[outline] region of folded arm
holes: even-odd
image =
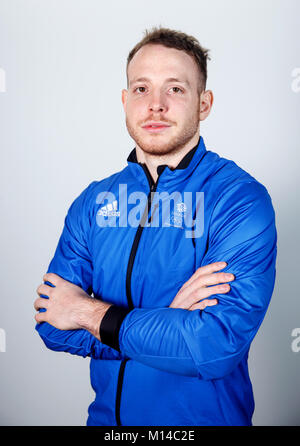
[[[48,273],[53,273],[81,288],[89,297],[92,293],[92,285],[93,271],[91,257],[88,248],[86,237],[89,226],[87,207],[87,200],[88,192],[94,183],[91,183],[77,198],[73,203],[70,208],[65,219],[64,227],[53,258],[48,268]],[[40,322],[35,327],[40,336],[48,348],[57,351],[63,351],[78,355],[85,357],[90,356],[97,359],[122,359],[122,354],[114,349],[104,344],[86,329],[73,329],[67,330],[59,329],[47,322]],[[50,281],[45,281],[45,287],[53,285]],[[47,301],[45,301],[44,309],[41,309],[40,316],[45,310],[47,305]],[[42,298],[48,299],[48,294],[41,294]],[[95,302],[97,299],[89,298]]]
[[[198,377],[205,379],[221,378],[231,372],[245,355],[265,315],[273,290],[275,278],[276,246],[276,233],[274,212],[270,198],[265,188],[257,182],[237,184],[219,198],[212,215],[209,231],[209,247],[202,261],[202,266],[223,260],[227,263],[226,270],[235,276],[228,293],[212,296],[218,299],[218,305],[192,311],[184,309],[172,308],[149,309],[137,308],[125,315],[118,311],[117,305],[110,307],[102,320],[100,327],[100,336],[103,342],[113,347],[127,357],[149,366],[169,372]]]
[[[132,311],[113,305],[97,302],[99,311],[96,323],[89,316],[90,311],[88,307],[85,321],[76,321],[71,330],[57,329],[45,322],[40,325],[41,335],[50,348],[102,358],[130,358],[149,366],[173,373],[199,377],[205,379],[220,378],[231,372],[245,355],[263,319],[271,297],[275,281],[276,239],[275,218],[271,200],[265,188],[259,184],[254,182],[235,185],[218,200],[210,222],[209,235],[209,244],[206,254],[202,260],[202,267],[223,260],[227,262],[226,270],[234,275],[235,279],[227,291],[216,289],[216,293],[208,296],[218,300],[218,306],[210,306],[197,303],[197,293],[195,277],[199,280],[199,269],[195,274],[184,286],[184,291],[178,294],[168,308],[150,309],[137,308]],[[73,293],[83,293],[91,305],[88,292],[90,280],[82,281],[70,274],[58,275],[80,286],[83,290]],[[57,276],[52,280],[59,287],[63,287],[63,281]],[[88,268],[79,276],[88,278],[91,273]],[[52,269],[50,264],[49,272],[57,272],[56,268]],[[194,291],[188,295],[187,290],[192,290],[194,286]],[[58,255],[57,259],[66,257]],[[212,285],[221,281],[206,284]],[[46,326],[45,333],[41,328]],[[68,231],[67,223],[64,231]],[[77,255],[81,247],[77,247]],[[86,329],[78,329],[81,325]],[[65,294],[60,292],[60,298]],[[81,252],[82,257],[87,253]],[[61,249],[59,244],[57,251]]]

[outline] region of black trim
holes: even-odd
[[[150,189],[146,206],[135,236],[132,246],[127,267],[126,280],[126,292],[128,305],[128,309],[125,315],[126,310],[119,313],[120,306],[117,310],[113,309],[104,322],[104,339],[106,339],[106,344],[111,346],[116,345],[119,349],[119,330],[125,316],[134,308],[132,299],[131,288],[131,279],[134,262],[140,239],[146,222],[148,218],[151,207],[153,196],[156,190],[159,178],[167,165],[161,165],[157,167],[158,178],[155,184],[146,164],[139,163],[143,169],[148,180]],[[115,413],[117,426],[122,426],[120,416],[120,410],[122,390],[125,369],[128,359],[124,359],[121,363],[119,371],[117,387]],[[171,170],[184,169],[188,166],[192,159],[200,142],[200,137],[197,144],[197,145],[187,153],[179,163],[176,168],[172,168]],[[136,149],[134,148],[129,155],[127,159],[128,162],[138,163],[136,153]],[[102,321],[100,329],[102,334]],[[114,328],[110,326],[112,322]],[[103,320],[109,311],[109,310],[103,318]]]
[[[188,152],[183,158],[180,162],[175,169],[170,169],[173,170],[180,170],[187,168],[191,161],[195,153],[200,141],[200,137],[195,147]]]
[[[146,222],[148,218],[153,196],[156,189],[159,178],[159,175],[155,184],[150,173],[146,165],[145,164],[141,164],[149,183],[150,190],[148,196],[147,204],[146,206],[135,236],[131,250],[130,254],[127,268],[126,281],[126,292],[128,304],[129,311],[134,308],[132,299],[131,286],[131,279],[133,267],[134,262],[140,239]],[[124,374],[126,363],[129,359],[126,359],[121,362],[118,378],[116,404],[115,410],[117,426],[122,426],[120,416],[120,409],[122,389]],[[119,336],[119,332],[114,335]]]
[[[122,426],[120,416],[120,408],[121,402],[122,388],[124,375],[126,363],[127,363],[128,359],[124,359],[121,363],[119,371],[117,388],[116,397],[115,410],[116,422],[118,427]]]
[[[118,351],[120,351],[119,342],[119,331],[122,323],[127,314],[130,312],[130,309],[114,305],[112,305],[107,311],[103,318],[101,322],[99,331],[101,342],[113,348]]]
[[[142,217],[135,236],[130,254],[127,270],[126,279],[126,291],[128,306],[131,310],[134,308],[132,300],[131,287],[131,277],[135,258],[140,239],[151,207],[152,192],[155,192],[156,187],[150,174],[146,166],[147,165],[142,165],[148,179],[150,188],[150,191],[148,195],[148,200]]]
[[[174,171],[178,169],[181,170],[187,168],[193,157],[200,142],[200,136],[199,139],[196,145],[186,154],[175,168],[169,168]],[[136,154],[136,148],[134,148],[130,153],[127,159],[128,162],[138,163],[137,157]],[[168,165],[160,165],[157,167],[157,171],[158,175],[160,175],[164,169]]]
[[[136,148],[134,148],[130,153],[127,159],[127,162],[138,163],[136,155]]]

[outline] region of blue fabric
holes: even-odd
[[[44,322],[35,327],[48,348],[91,358],[91,382],[96,394],[95,400],[89,407],[88,425],[116,425],[115,405],[119,370],[122,359],[129,358],[125,368],[121,397],[120,416],[123,425],[175,425],[180,426],[213,425],[250,425],[254,407],[253,393],[248,371],[247,361],[250,345],[262,322],[272,294],[275,280],[276,238],[275,217],[271,199],[265,187],[233,162],[206,150],[202,136],[194,155],[186,168],[172,170],[166,167],[159,179],[156,194],[163,192],[203,192],[203,234],[194,239],[187,237],[185,228],[173,226],[144,227],[134,261],[131,279],[131,291],[134,308],[124,319],[119,334],[120,352],[102,343],[85,330],[61,331]],[[55,253],[48,270],[80,286],[88,293],[119,306],[127,307],[126,278],[128,262],[137,227],[101,226],[97,225],[97,213],[106,202],[99,203],[99,193],[105,192],[110,204],[112,196],[119,202],[119,184],[127,186],[127,195],[138,191],[149,194],[149,184],[142,166],[129,160],[126,168],[104,180],[92,182],[71,205],[65,220],[64,228]],[[216,295],[219,305],[196,311],[168,308],[180,288],[199,267],[217,261],[226,261],[228,266],[223,270],[235,274],[229,293]],[[115,221],[128,215],[136,203],[131,203],[121,210],[124,214]],[[159,206],[157,215],[163,219]]]

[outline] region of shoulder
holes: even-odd
[[[274,225],[275,221],[275,214],[271,197],[265,185],[260,182],[233,161],[219,156],[218,154],[208,151],[205,158],[205,167],[209,173],[209,180],[214,193],[213,204],[210,222],[210,232],[219,233],[225,226],[230,227],[232,231],[237,228],[244,228],[250,237],[252,232],[256,234],[263,230],[270,225]]]
[[[108,192],[114,188],[114,184],[118,183],[119,177],[123,171],[119,171],[101,180],[95,180],[91,182],[81,191],[79,195],[75,196],[68,210],[67,217],[75,221],[81,221],[90,220],[95,211],[97,207],[97,198],[99,194],[105,192],[110,193]]]
[[[209,227],[210,236],[212,242],[217,242],[226,245],[228,240],[236,246],[240,245],[242,247],[244,242],[252,240],[253,246],[258,236],[262,244],[268,240],[272,245],[276,237],[275,214],[271,198],[265,186],[257,181],[247,181],[237,182],[223,192],[218,199],[213,210]]]
[[[108,192],[114,189],[114,184],[118,184],[120,177],[125,169],[115,173],[103,179],[99,180],[95,180],[88,184],[86,188],[75,198],[73,204],[76,203],[83,205],[94,203],[96,203],[97,197],[99,193]]]
[[[270,196],[265,185],[264,185],[248,172],[232,160],[220,156],[216,153],[211,151],[207,151],[203,160],[203,167],[207,175],[209,181],[212,185],[215,192],[215,206],[225,201],[235,202],[251,200],[270,201]]]
[[[215,187],[219,187],[221,191],[222,190],[229,188],[233,185],[238,183],[251,181],[258,182],[251,174],[241,167],[234,161],[221,156],[213,151],[207,150],[203,159],[201,163],[204,170],[208,174],[209,179],[213,181]]]

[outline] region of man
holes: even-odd
[[[206,150],[199,125],[209,114],[213,101],[212,91],[206,90],[206,66],[208,53],[195,38],[172,30],[161,28],[146,32],[144,39],[129,53],[127,68],[128,86],[122,92],[127,128],[136,145],[128,157],[128,166],[121,171],[101,181],[93,181],[72,204],[65,219],[65,225],[54,256],[37,292],[41,296],[35,301],[37,330],[48,348],[91,357],[91,382],[97,396],[89,408],[87,425],[250,425],[254,404],[247,363],[250,345],[264,317],[274,287],[276,251],[276,234],[274,212],[270,198],[264,186],[234,163]]]

